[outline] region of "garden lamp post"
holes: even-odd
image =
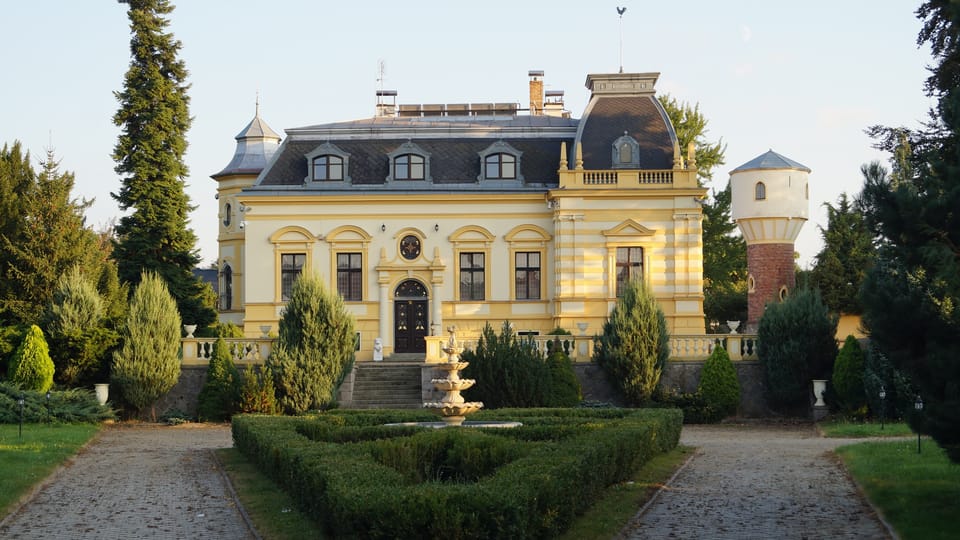
[[[915,409],[918,415],[921,414],[924,406],[923,402],[919,394],[918,394],[914,403]],[[919,455],[921,452],[921,435],[918,429],[917,438],[918,436],[917,443],[917,451]]]
[[[879,396],[881,403],[880,411],[881,425],[881,430],[885,429],[884,428],[885,412],[885,400],[886,394],[884,385],[880,387]]]
[[[50,413],[50,406],[51,392],[52,391],[48,390],[45,395],[45,403],[47,420],[48,422],[51,420]]]
[[[19,410],[20,408],[18,437],[22,440],[22,431],[23,419],[24,411],[25,397],[22,392],[18,400]]]

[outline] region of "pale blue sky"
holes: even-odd
[[[399,103],[527,102],[527,70],[544,69],[547,89],[566,90],[566,107],[579,117],[589,96],[583,85],[587,73],[616,72],[619,66],[617,5],[629,8],[623,19],[623,60],[625,72],[661,72],[658,90],[699,106],[710,122],[708,137],[727,142],[726,164],[714,173],[714,184],[725,186],[729,171],[771,148],[811,168],[811,217],[796,245],[805,266],[821,247],[818,225],[826,225],[821,204],[860,190],[860,164],[887,157],[873,149],[863,130],[873,124],[919,126],[931,103],[922,93],[930,52],[916,47],[918,0],[864,0],[639,2],[634,0],[527,2],[515,1],[457,2],[453,1],[363,2],[181,0],[172,15],[170,29],[183,44],[181,55],[190,73],[193,126],[188,135],[188,192],[197,208],[190,216],[205,266],[216,259],[217,211],[213,175],[231,161],[237,133],[253,118],[256,92],[261,95],[261,115],[274,130],[373,116],[378,60],[386,63],[385,88],[397,90]],[[110,157],[119,131],[110,121],[118,106],[112,92],[120,89],[129,60],[129,28],[124,5],[113,1],[32,0],[5,5],[0,23],[0,50],[4,51],[4,79],[0,87],[0,144],[19,140],[40,160],[51,141],[63,169],[76,173],[76,195],[96,199],[87,221],[98,227],[120,213],[110,194],[120,186]]]

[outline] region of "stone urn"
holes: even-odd
[[[814,397],[816,398],[816,402],[814,403],[814,407],[826,407],[826,403],[823,399],[823,395],[826,389],[827,380],[812,380],[813,386]]]
[[[94,384],[96,398],[100,405],[105,405],[108,399],[109,395],[109,384],[107,383]]]
[[[186,334],[186,339],[194,339],[194,332],[196,331],[197,325],[193,324],[184,324],[183,327]]]
[[[728,326],[730,330],[730,334],[735,335],[737,334],[737,331],[740,325],[740,321],[738,320],[732,320],[730,321],[726,321]]]

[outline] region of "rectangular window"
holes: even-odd
[[[291,253],[287,254],[281,254],[281,297],[282,301],[288,301],[291,293],[294,281],[299,277],[302,272],[306,259],[306,254],[302,253]]]
[[[536,300],[540,299],[540,262],[541,256],[540,252],[517,252],[515,255],[515,289],[516,299],[521,300]]]
[[[485,300],[485,274],[484,253],[460,253],[460,300]]]
[[[337,253],[337,288],[339,293],[345,301],[362,301],[362,253]]]
[[[643,259],[643,248],[639,247],[618,247],[616,254],[616,296],[621,296],[626,285],[631,279],[642,279]]]

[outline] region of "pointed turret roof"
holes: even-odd
[[[242,131],[235,137],[237,144],[235,153],[230,163],[222,171],[210,176],[215,179],[223,176],[243,174],[248,175],[257,175],[263,170],[278,148],[281,140],[280,136],[270,128],[260,116],[258,101],[254,117]]]
[[[777,153],[771,149],[767,152],[742,165],[731,171],[731,174],[748,170],[769,169],[792,169],[804,171],[810,173],[811,169],[791,159]]]

